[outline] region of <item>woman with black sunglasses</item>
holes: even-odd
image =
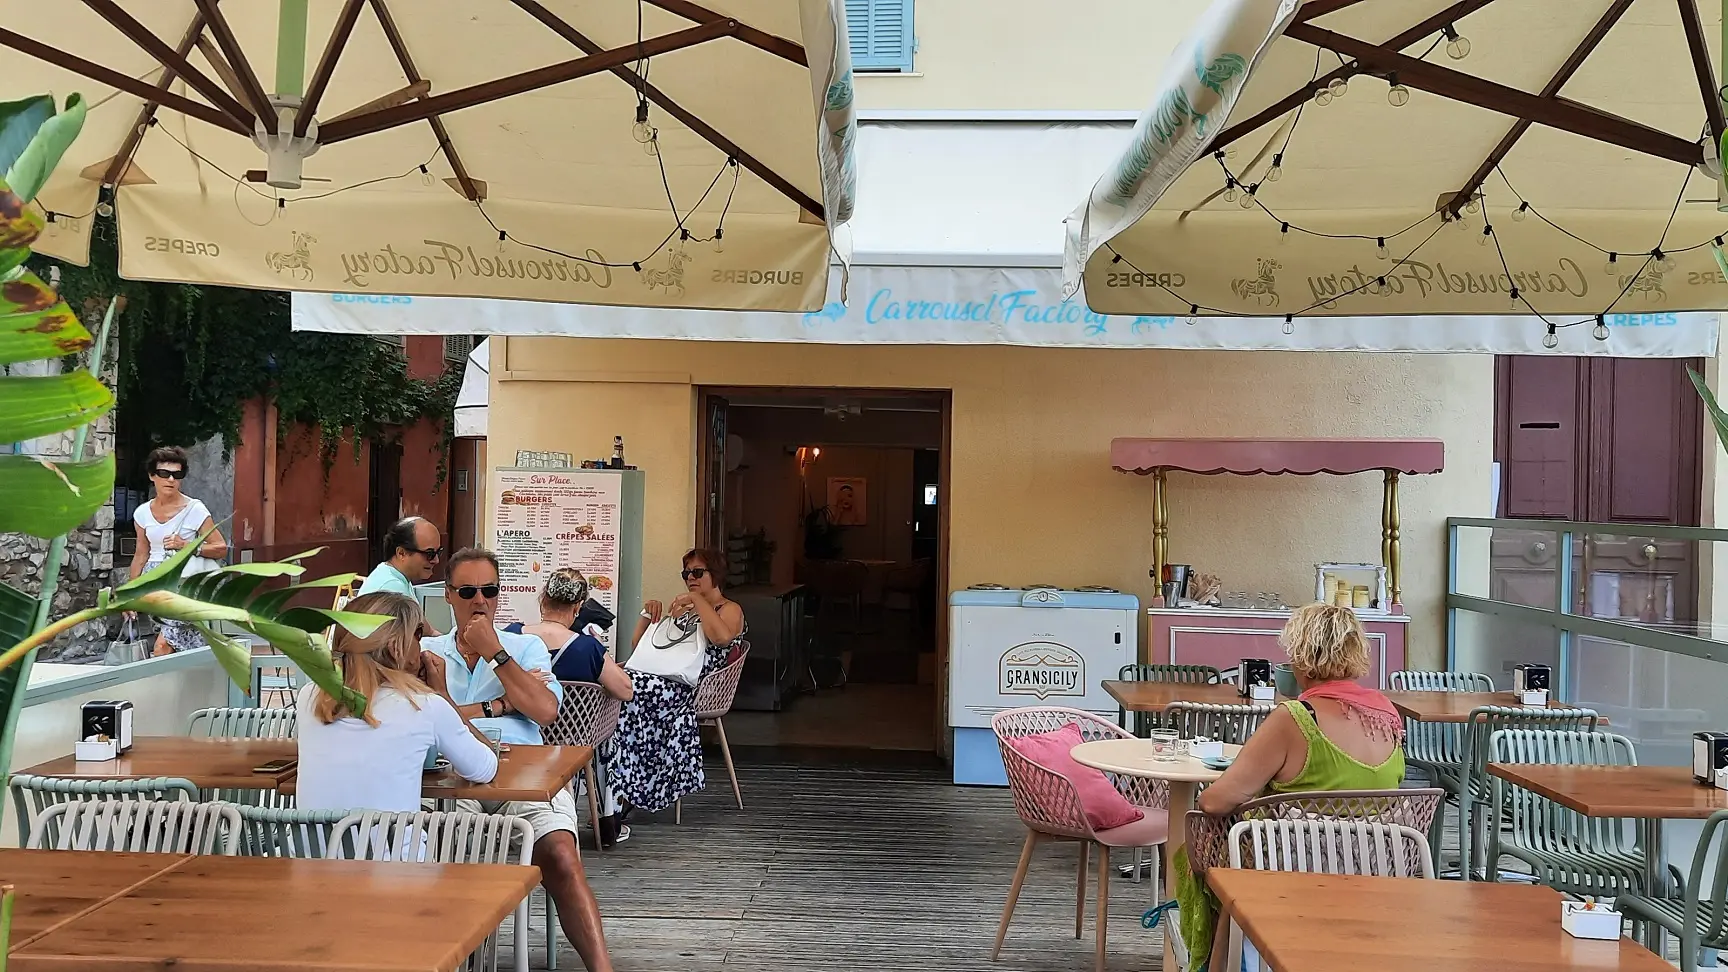
[[[613,740],[614,754],[609,766],[614,790],[629,809],[656,813],[673,805],[683,796],[703,789],[705,780],[699,730],[695,715],[696,688],[652,673],[630,672],[635,694],[625,705]],[[646,600],[632,643],[639,642],[648,628],[664,617],[696,616],[709,645],[702,669],[703,676],[734,661],[744,649],[747,626],[740,606],[723,595],[720,584],[725,574],[725,559],[717,550],[693,549],[684,556],[681,577],[687,589],[663,609],[660,601]]]
[[[204,537],[193,559],[182,571],[185,577],[213,568],[212,562],[226,558],[229,548],[206,506],[199,500],[183,494],[182,484],[189,471],[189,459],[185,450],[175,446],[163,446],[149,453],[146,465],[154,490],[153,499],[135,509],[133,516],[137,535],[136,549],[129,570],[131,580],[164,562],[180,550]],[[153,651],[153,655],[164,655],[206,646],[205,638],[194,625],[164,619]]]

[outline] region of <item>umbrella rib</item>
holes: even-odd
[[[684,108],[628,67],[618,65],[611,72],[668,113],[781,193],[801,208],[820,219],[825,219],[824,206],[695,115]],[[548,9],[538,0],[510,0],[515,4],[575,46],[590,54],[599,53],[603,48]]]
[[[728,20],[711,22],[610,50],[467,87],[407,104],[368,113],[325,126],[321,132],[320,143],[330,144],[396,127],[429,117],[468,108],[603,72],[642,58],[656,56],[698,45],[736,32],[738,22]]]
[[[1318,78],[1243,122],[1226,127],[1210,147],[1215,150],[1221,149],[1294,109],[1312,97],[1320,88],[1328,86],[1335,78],[1347,79],[1360,69],[1346,64]],[[1388,40],[1383,46],[1393,50],[1400,50],[1444,28],[1494,1],[1490,0],[1460,0],[1448,8]]]
[[[1691,58],[1714,140],[1719,144],[1726,130],[1723,104],[1717,88],[1695,0],[1678,0],[1680,15]]]
[[[1695,142],[1558,99],[1549,99],[1437,65],[1307,23],[1287,28],[1285,35],[1399,75],[1400,81],[1439,96],[1646,154],[1686,165],[1697,165],[1702,159],[1701,147]]]
[[[1614,4],[1606,11],[1540,93],[1542,98],[1556,98],[1561,89],[1584,63],[1630,6],[1634,0],[1615,0]],[[1516,144],[1532,123],[1529,119],[1519,118],[1460,190],[1449,199],[1441,208],[1457,217],[1461,209]]]
[[[807,54],[802,46],[790,40],[741,23],[736,36],[740,41],[802,66],[808,67]],[[703,23],[728,19],[725,15],[704,7],[689,0],[644,0],[652,5],[694,22]]]
[[[176,75],[208,99],[216,107],[245,127],[251,127],[252,115],[218,83],[200,71],[185,58],[189,48],[178,50],[170,47],[145,26],[119,6],[114,0],[84,0],[85,4],[159,62],[168,73],[165,77],[172,79]]]
[[[244,135],[250,134],[239,122],[213,107],[157,87],[152,84],[79,57],[4,28],[0,26],[0,44],[52,64],[96,82],[127,92],[148,102],[154,102],[223,129]]]
[[[359,16],[360,9],[365,0],[345,0],[336,22],[297,111],[293,130],[295,138],[304,137],[326,90],[341,54],[344,50]]]
[[[370,0],[373,10],[403,72],[412,85],[425,85],[427,89],[416,96],[423,98],[430,92],[430,83],[420,74],[384,0]],[[483,197],[477,184],[471,177],[453,145],[446,127],[440,116],[434,115],[427,119],[442,152],[449,163],[465,198],[478,203]],[[350,115],[364,114],[364,110],[358,110]]]
[[[152,121],[159,106],[157,101],[146,100],[139,111],[134,124],[128,131],[119,150],[111,161],[102,178],[102,185],[117,186],[129,167],[145,130]],[[195,12],[176,51],[183,58],[188,54],[202,34],[205,24],[202,14]],[[177,74],[172,67],[165,66],[155,86],[164,90],[172,84]]]
[[[1308,0],[1296,14],[1293,23],[1305,23],[1357,4],[1363,0]]]
[[[218,0],[196,0],[198,8],[203,14],[217,45],[240,81],[243,94],[252,107],[253,113],[261,120],[271,121],[275,120],[275,112],[257,77],[225,18],[217,7]]]

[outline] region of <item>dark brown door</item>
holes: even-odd
[[[1629,524],[1621,532],[1580,538],[1574,546],[1573,610],[1599,617],[1685,624],[1695,617],[1695,544],[1637,535],[1635,524],[1698,525],[1700,513],[1701,407],[1685,370],[1702,364],[1691,360],[1506,356],[1497,359],[1496,457],[1502,468],[1501,516]],[[1551,608],[1559,550],[1552,535],[1501,529],[1494,538],[1494,597]]]
[[[725,453],[728,430],[728,401],[724,397],[704,391],[701,397],[702,432],[698,469],[698,492],[697,545],[720,551],[726,550],[725,497],[726,463]]]
[[[402,451],[399,443],[383,443],[374,441],[370,445],[368,528],[368,547],[370,554],[368,568],[387,558],[393,551],[384,551],[384,538],[390,527],[401,518],[401,473]]]

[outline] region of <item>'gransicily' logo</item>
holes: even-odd
[[[612,275],[603,255],[592,247],[585,252],[586,261],[554,255],[519,256],[515,255],[482,256],[471,246],[429,239],[423,242],[427,250],[416,254],[389,244],[378,250],[341,253],[345,283],[360,288],[372,287],[376,276],[430,276],[458,280],[465,277],[547,281],[554,283],[590,284],[603,289],[611,285]]]
[[[1051,642],[1030,642],[1011,648],[1001,656],[999,691],[1003,694],[1032,695],[1042,700],[1052,696],[1084,697],[1086,688],[1083,658],[1071,648]]]

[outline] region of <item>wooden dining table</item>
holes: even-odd
[[[1544,886],[1220,868],[1209,868],[1206,879],[1219,900],[1223,915],[1237,924],[1266,961],[1279,972],[1335,972],[1346,969],[1405,972],[1673,972],[1673,966],[1631,939],[1597,940],[1573,938],[1560,927],[1562,895]],[[1210,967],[1216,972],[1226,965],[1221,935]]]
[[[463,779],[448,769],[423,774],[422,798],[444,801],[457,800],[547,802],[589,764],[593,757],[593,747],[507,744],[499,759],[498,771],[492,782],[478,783]],[[292,773],[276,787],[279,793],[292,794],[296,791],[297,778]]]
[[[9,972],[59,972],[174,968],[213,972],[442,972],[455,969],[540,882],[539,868],[521,865],[412,863],[0,849],[0,882],[16,887]]]
[[[1139,681],[1108,680],[1101,683],[1104,690],[1126,710],[1131,712],[1160,713],[1172,703],[1185,702],[1208,704],[1249,704],[1249,700],[1241,695],[1237,685]],[[1287,697],[1277,695],[1276,702],[1288,701]]]
[[[1386,691],[1385,695],[1404,717],[1417,721],[1441,723],[1465,723],[1474,709],[1486,706],[1525,708],[1517,694],[1512,692]],[[1546,707],[1551,709],[1572,708],[1573,704],[1551,700]],[[1608,720],[1599,718],[1598,723],[1606,726]]]
[[[110,760],[80,761],[70,754],[17,771],[47,777],[101,780],[126,780],[163,777],[186,779],[201,789],[273,789],[295,773],[292,765],[264,774],[255,769],[272,761],[297,759],[298,747],[295,739],[208,738],[183,736],[137,736],[131,750]]]

